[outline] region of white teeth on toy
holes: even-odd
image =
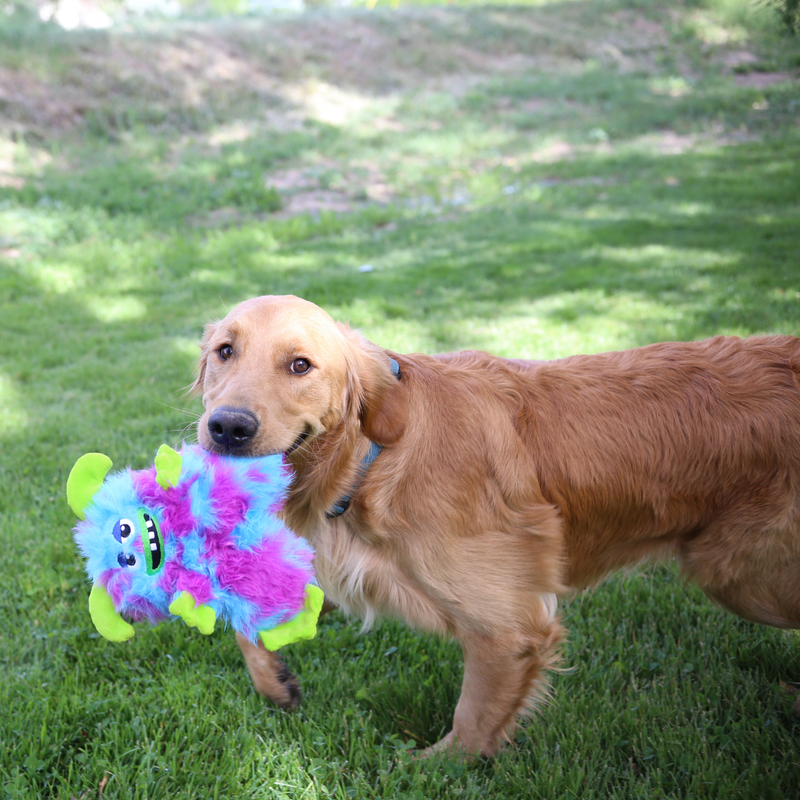
[[[153,575],[157,573],[163,565],[163,554],[162,550],[163,544],[160,535],[157,521],[149,514],[141,508],[139,513],[141,540],[143,546],[145,550],[148,575]],[[150,552],[147,555],[147,547],[148,543]]]

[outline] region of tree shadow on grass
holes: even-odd
[[[17,354],[8,374],[19,409],[40,409],[33,442],[75,441],[69,415],[80,417],[81,398],[90,395],[109,408],[109,420],[94,417],[94,430],[115,429],[119,415],[147,430],[157,386],[184,387],[191,381],[193,357],[175,351],[174,340],[199,338],[203,323],[245,297],[266,293],[297,293],[364,327],[398,319],[427,333],[439,350],[481,345],[481,337],[468,326],[541,318],[547,330],[615,319],[626,322],[618,346],[645,344],[660,338],[694,339],[721,333],[800,332],[800,280],[797,268],[798,168],[785,147],[752,144],[701,154],[688,153],[662,160],[660,169],[678,177],[678,187],[636,178],[634,168],[619,156],[610,164],[587,159],[583,171],[610,169],[631,176],[617,188],[603,188],[605,199],[557,183],[534,202],[512,198],[443,219],[399,216],[392,231],[371,217],[329,217],[319,223],[306,222],[300,239],[284,224],[257,223],[215,232],[156,232],[144,220],[111,220],[101,212],[30,208],[30,230],[56,222],[35,253],[5,262],[3,327]],[[31,428],[3,431],[4,441],[22,444]],[[371,273],[357,271],[363,262],[376,265]],[[50,391],[47,374],[59,388]]]
[[[535,203],[511,199],[444,219],[401,219],[393,232],[383,233],[368,220],[353,224],[331,218],[316,237],[281,243],[278,250],[266,256],[256,240],[248,247],[246,230],[240,233],[235,270],[209,265],[208,286],[212,293],[240,298],[265,293],[297,293],[345,317],[352,313],[357,326],[401,318],[423,329],[438,327],[437,346],[452,350],[475,345],[463,324],[541,315],[563,325],[620,314],[629,318],[631,328],[620,346],[642,345],[661,338],[696,339],[721,333],[800,332],[795,210],[797,168],[769,146],[730,148],[715,154],[672,156],[662,168],[681,182],[674,191],[656,177],[655,186],[634,178],[599,202],[596,196],[577,196],[574,188],[555,186]],[[622,158],[616,158],[613,169],[630,171]],[[366,275],[357,270],[365,262],[375,267]],[[717,172],[727,176],[720,183],[707,178]],[[631,298],[630,312],[624,309],[624,297]],[[237,233],[219,234],[236,242]],[[559,298],[558,304],[547,306],[547,298]],[[659,314],[648,320],[648,307]]]

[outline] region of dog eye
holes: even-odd
[[[301,358],[296,358],[292,363],[290,368],[292,373],[299,374],[304,374],[308,372],[311,368],[311,364],[307,359]]]
[[[233,349],[231,345],[226,344],[222,346],[218,349],[218,353],[221,360],[226,361],[232,357],[233,353]]]

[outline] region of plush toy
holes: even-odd
[[[95,452],[82,456],[74,466],[67,481],[67,501],[80,519],[73,532],[93,585],[89,600],[91,616],[99,632],[110,641],[126,641],[135,631],[125,619],[157,621],[179,617],[205,634],[212,633],[218,617],[255,644],[259,637],[270,651],[297,640],[313,637],[324,596],[314,583],[312,547],[286,529],[277,516],[292,476],[280,455],[257,458],[227,458],[207,452],[197,446],[185,445],[179,453],[163,444],[152,467],[139,471],[129,470],[108,475],[112,463],[108,457]]]

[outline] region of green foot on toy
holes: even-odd
[[[286,645],[300,640],[313,638],[316,633],[316,626],[322,607],[324,599],[324,594],[321,589],[310,583],[306,588],[306,594],[304,608],[299,614],[289,621],[270,630],[259,632],[259,636],[267,650],[274,651]]]
[[[196,627],[202,634],[209,635],[214,631],[216,616],[214,609],[207,605],[198,605],[192,595],[184,590],[169,606],[169,612],[179,617],[190,627]]]

